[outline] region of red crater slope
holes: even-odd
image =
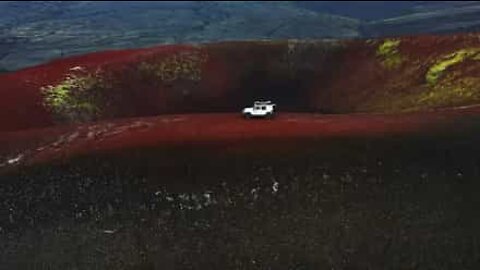
[[[46,64],[6,74],[0,75],[1,112],[0,117],[0,131],[6,131],[47,127],[55,125],[128,117],[156,116],[162,114],[214,112],[236,112],[256,99],[265,98],[274,100],[282,111],[331,113],[420,111],[477,104],[480,97],[478,88],[480,69],[480,34],[459,34],[450,36],[417,36],[370,40],[322,40],[314,41],[296,40],[229,42],[195,45],[173,45],[142,49],[101,52],[57,60]]]
[[[21,161],[28,163],[70,153],[77,153],[164,144],[227,141],[233,142],[264,139],[299,138],[328,138],[340,135],[361,136],[431,133],[450,130],[466,118],[470,120],[478,116],[480,111],[476,106],[480,100],[480,34],[459,34],[448,36],[414,36],[369,40],[295,40],[228,42],[194,45],[173,45],[142,49],[101,52],[62,59],[0,76],[0,135],[2,167],[16,167]],[[239,112],[243,106],[251,104],[255,99],[270,99],[278,104],[279,117],[271,121],[249,121],[240,118]]]

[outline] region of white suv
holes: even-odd
[[[271,103],[271,101],[255,101],[253,107],[248,107],[243,109],[242,114],[245,118],[259,117],[262,118],[270,118],[274,116],[275,112],[275,108],[276,104]]]

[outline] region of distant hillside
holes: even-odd
[[[365,23],[362,28],[362,35],[370,37],[381,37],[388,36],[407,35],[425,33],[439,33],[476,32],[480,31],[480,3],[476,1],[469,2],[463,1],[459,1],[458,3],[454,2],[440,3],[433,2],[420,5],[410,14],[402,16],[383,19]]]
[[[369,21],[385,19],[395,17],[412,13],[414,9],[420,5],[421,1],[296,1],[296,5],[300,7],[320,13],[330,14],[349,17],[365,21]]]
[[[13,70],[46,62],[53,59],[107,49],[144,47],[159,44],[187,43],[234,40],[301,38],[320,38],[325,37],[350,38],[359,36],[359,24],[358,20],[340,16],[323,14],[301,8],[289,2],[209,2],[202,1],[188,2],[99,2],[88,1],[74,2],[57,1],[53,2],[11,2],[0,2],[0,22],[3,26],[0,31],[0,66]]]
[[[443,33],[476,32],[480,30],[480,3],[473,1],[361,1],[273,1],[185,1],[181,2],[169,1],[127,1],[123,2],[91,1],[6,1],[0,3],[0,69],[15,70],[44,63],[54,59],[109,49],[139,48],[162,44],[197,43],[233,40],[349,38],[378,37],[431,33]]]

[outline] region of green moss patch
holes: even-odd
[[[428,84],[432,86],[435,85],[444,72],[450,67],[454,65],[458,64],[469,58],[476,60],[480,60],[480,48],[470,48],[466,49],[462,49],[444,56],[442,57],[431,66],[427,72],[425,78]]]
[[[382,64],[385,68],[389,69],[393,69],[398,67],[402,64],[404,60],[402,56],[399,51],[400,41],[401,40],[395,39],[386,39],[383,43],[378,46],[376,53],[377,57],[381,57]]]

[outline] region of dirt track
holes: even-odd
[[[73,158],[79,155],[91,154],[108,151],[124,151],[128,149],[182,145],[192,146],[205,144],[216,145],[230,144],[229,148],[235,147],[240,148],[253,144],[256,148],[262,145],[281,149],[285,142],[302,144],[302,140],[322,140],[326,142],[342,137],[375,139],[390,136],[405,137],[454,135],[466,133],[477,128],[475,124],[480,107],[461,108],[442,111],[399,114],[367,114],[333,115],[289,113],[280,113],[273,119],[243,119],[240,114],[188,114],[106,121],[90,124],[4,133],[0,135],[0,142],[4,147],[0,150],[3,156],[2,169],[6,170],[26,164],[42,163],[60,159]]]

